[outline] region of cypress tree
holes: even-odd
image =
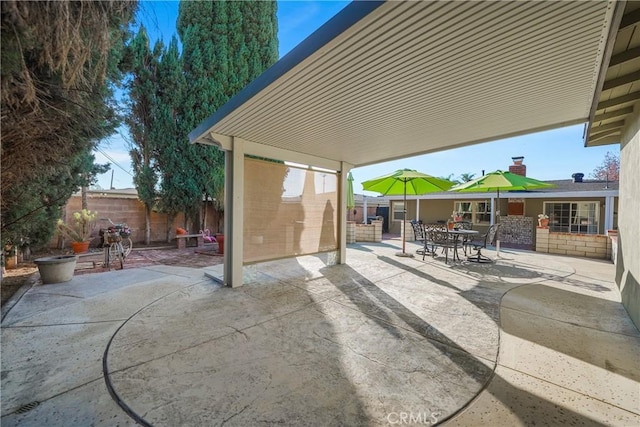
[[[157,42],[153,50],[150,49],[149,39],[143,25],[129,45],[127,51],[127,64],[130,74],[130,79],[127,83],[128,95],[127,105],[129,110],[125,121],[129,128],[132,140],[132,146],[130,150],[134,173],[134,183],[138,192],[138,196],[145,206],[145,243],[150,244],[150,222],[151,210],[157,198],[156,186],[158,182],[156,157],[157,145],[151,135],[151,130],[155,123],[153,112],[157,102],[156,95],[157,87],[158,59],[163,47],[161,42]]]
[[[196,157],[189,152],[195,150],[193,146],[184,143],[184,134],[181,125],[180,106],[185,93],[185,87],[186,83],[178,47],[178,39],[174,36],[166,50],[162,54],[158,68],[158,85],[157,100],[153,114],[154,118],[154,125],[151,131],[151,137],[157,145],[157,161],[160,174],[159,196],[158,208],[168,215],[167,228],[167,241],[171,236],[171,227],[178,213],[188,211],[191,207],[193,200],[197,200],[201,192],[195,174],[191,172],[193,168],[188,159]]]
[[[252,1],[242,2],[210,1],[181,1],[179,8],[178,31],[182,44],[185,77],[190,86],[182,101],[182,126],[185,136],[269,66],[277,60],[276,15],[276,1]],[[218,148],[198,145],[186,153],[192,166],[189,173],[195,173],[200,193],[193,205],[198,206],[210,196],[218,201],[217,207],[221,210],[224,190],[224,155]],[[195,219],[199,211],[195,210],[190,213]],[[207,225],[200,222],[199,227]]]

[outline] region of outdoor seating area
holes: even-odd
[[[472,223],[465,221],[461,221],[442,224],[424,224],[420,221],[412,220],[410,222],[414,235],[414,241],[422,246],[415,250],[424,259],[428,254],[434,258],[440,254],[444,254],[444,263],[449,264],[449,251],[451,251],[452,262],[461,262],[465,261],[479,263],[493,262],[493,260],[481,253],[482,249],[495,245],[500,224],[492,225],[486,233],[481,235],[479,231],[472,229]],[[465,258],[460,257],[459,250],[462,250]]]
[[[348,245],[349,264],[334,265],[328,253],[245,265],[245,285],[239,288],[222,287],[207,276],[220,277],[223,266],[192,268],[175,265],[157,265],[75,277],[67,283],[34,286],[3,316],[2,426],[47,424],[72,426],[109,424],[178,425],[224,424],[241,425],[270,424],[299,425],[299,420],[312,420],[315,425],[389,425],[402,413],[418,411],[445,425],[522,425],[554,423],[561,425],[639,425],[637,404],[640,392],[640,335],[620,303],[620,295],[612,279],[615,266],[608,262],[510,250],[491,264],[459,263],[446,266],[439,259],[395,257],[400,242],[396,239]],[[422,245],[410,241],[406,249],[413,252]],[[482,251],[494,259],[491,248]]]

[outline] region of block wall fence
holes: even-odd
[[[606,235],[587,234],[565,233],[550,232],[548,227],[542,227],[538,226],[536,229],[536,251],[540,252],[603,259],[611,259],[612,249],[612,245],[610,237]]]

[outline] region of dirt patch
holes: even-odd
[[[156,265],[162,265],[181,266],[195,268],[202,268],[220,264],[224,261],[222,255],[217,253],[217,245],[207,245],[203,248],[190,247],[178,250],[175,246],[159,245],[150,245],[146,246],[136,244],[135,248],[125,260],[123,269],[128,269]],[[31,261],[18,264],[17,268],[4,270],[1,285],[2,306],[22,286],[26,284],[31,280],[35,281],[38,274],[37,266]],[[104,265],[104,252],[100,249],[92,248],[88,254],[80,254],[74,275],[82,275],[120,269],[119,264],[108,269]],[[32,255],[31,260],[42,257],[69,253],[69,250],[48,250]]]
[[[1,286],[0,288],[1,304],[2,306],[7,301],[24,285],[35,279],[34,275],[37,275],[37,266],[30,262],[19,264],[16,269],[3,270]]]

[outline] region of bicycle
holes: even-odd
[[[101,230],[100,234],[103,236],[104,260],[104,267],[109,269],[112,262],[116,262],[120,264],[120,269],[124,269],[124,261],[131,251],[133,246],[130,236],[130,228],[125,224],[115,224],[108,218],[106,220],[113,224],[105,230]]]
[[[105,243],[103,244],[104,250],[104,266],[109,270],[112,262],[118,262],[120,266],[120,270],[124,268],[125,251],[122,244],[123,240],[118,231],[109,231],[109,228],[104,234]]]
[[[129,255],[133,247],[132,239],[130,238],[131,232],[130,228],[128,227],[126,223],[121,223],[117,224],[112,222],[109,218],[101,218],[107,221],[112,225],[107,229],[114,229],[118,232],[120,237],[122,238],[121,243],[124,250],[125,256],[126,257]]]

